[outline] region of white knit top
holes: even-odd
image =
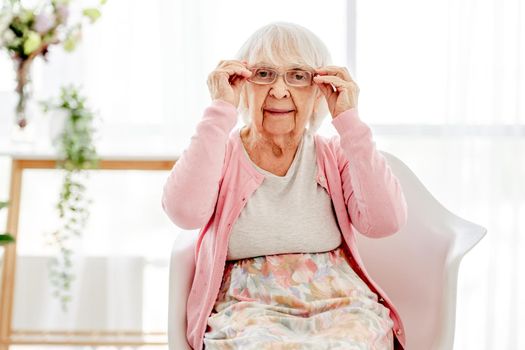
[[[314,137],[305,132],[299,145],[292,163],[285,176],[278,176],[257,166],[250,158],[243,146],[244,153],[255,169],[265,175],[264,181],[248,200],[232,228],[228,246],[227,260],[233,260],[275,254],[292,253],[324,252],[337,248],[342,242],[341,232],[339,228],[330,196],[323,187],[316,183],[317,164]]]

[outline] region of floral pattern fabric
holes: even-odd
[[[390,310],[379,302],[377,297],[352,269],[341,246],[333,250],[319,253],[297,253],[270,255],[243,259],[226,261],[221,287],[213,309],[208,318],[208,324],[204,337],[204,350],[240,349],[301,349],[392,350],[394,342],[392,328],[394,324],[389,315]]]

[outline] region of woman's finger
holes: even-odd
[[[337,76],[347,81],[353,81],[353,80],[347,68],[346,67],[332,66],[324,66],[326,67],[321,67],[317,69],[315,71],[321,75],[324,75],[329,74]]]
[[[314,78],[314,82],[318,83],[331,84],[334,88],[335,90],[340,91],[344,90],[348,88],[348,82],[345,81],[338,77],[334,76],[323,76],[319,75],[315,77]]]
[[[231,76],[235,75],[239,75],[243,76],[248,77],[252,74],[252,72],[246,68],[242,68],[239,66],[229,66],[231,67],[226,67],[218,69],[217,71],[220,72],[226,72]]]
[[[232,60],[228,61],[220,61],[223,62],[220,66],[219,69],[224,69],[229,71],[233,70],[237,70],[239,69],[246,72],[252,72],[246,67],[247,62],[246,61],[237,61]]]
[[[327,84],[323,82],[317,82],[316,80],[316,82],[318,86],[321,90],[323,94],[327,97],[329,97],[333,92],[334,94],[334,89],[332,85],[331,84]]]
[[[320,86],[325,86],[326,88],[330,93],[331,94],[343,90],[342,84],[344,84],[342,80],[340,78],[332,76],[317,76],[320,78],[314,78],[314,82],[318,84]]]

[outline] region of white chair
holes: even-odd
[[[394,235],[380,239],[371,239],[360,234],[356,238],[360,253],[367,270],[396,305],[405,325],[407,350],[449,350],[453,348],[458,270],[462,257],[480,241],[487,232],[486,228],[463,219],[454,214],[441,205],[424,186],[410,169],[400,160],[387,152],[381,151],[387,160],[392,170],[401,183],[408,204],[408,223],[403,229]],[[181,233],[174,243],[170,267],[170,278],[168,328],[169,350],[191,349],[186,340],[186,302],[192,282],[195,267],[194,258],[194,248],[198,231]]]

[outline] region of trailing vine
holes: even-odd
[[[16,242],[15,241],[14,237],[12,236],[7,232],[0,234],[0,246],[5,245],[12,243]],[[4,201],[0,201],[0,210],[1,210],[9,205],[9,203],[8,201],[2,202]]]
[[[42,104],[45,113],[51,110],[66,112],[63,130],[57,139],[53,140],[53,146],[58,150],[58,156],[56,167],[65,171],[64,179],[56,208],[62,223],[60,228],[47,234],[48,243],[55,250],[55,254],[49,264],[49,273],[50,281],[54,287],[53,296],[59,299],[63,310],[67,312],[67,303],[72,300],[71,287],[74,278],[72,257],[74,253],[74,244],[81,236],[89,217],[88,207],[93,201],[85,197],[86,186],[83,181],[90,176],[85,170],[99,168],[99,159],[93,143],[93,135],[95,131],[93,124],[94,113],[85,104],[86,99],[79,94],[78,88],[71,86],[61,88],[61,96],[58,102],[47,101]]]

